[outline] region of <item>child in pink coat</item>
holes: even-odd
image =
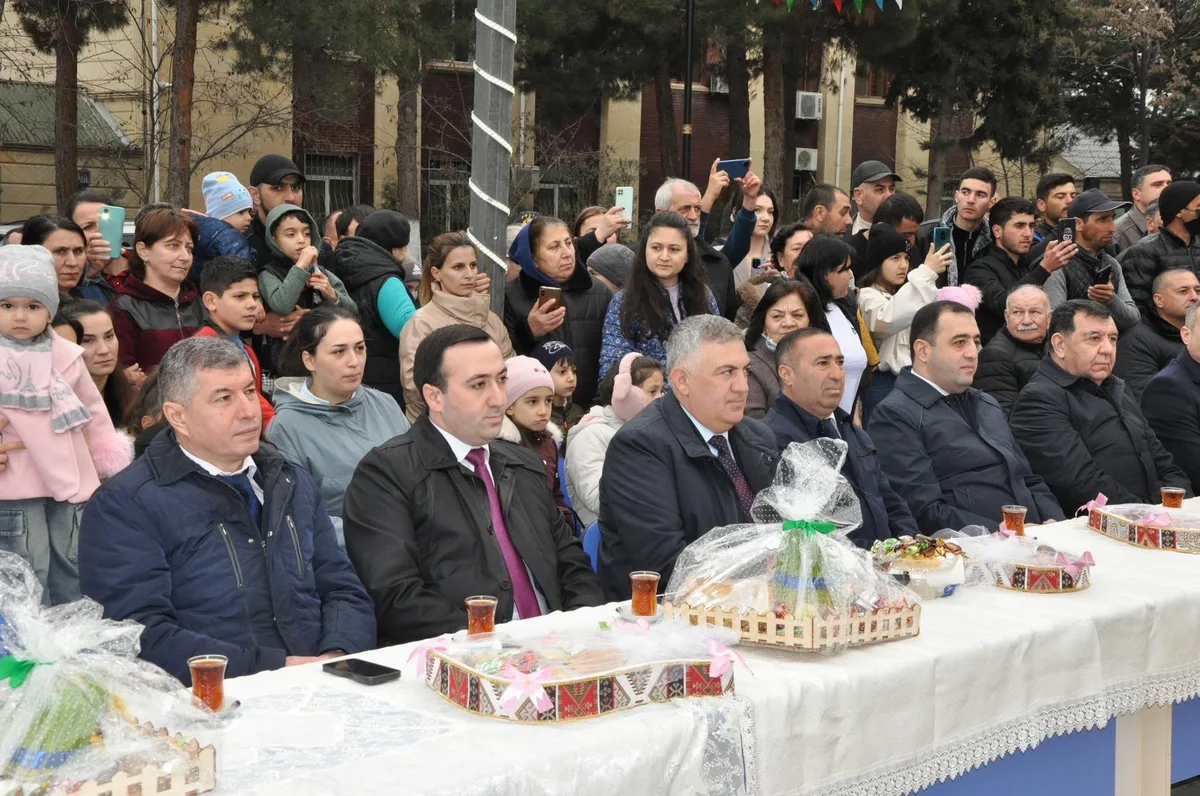
[[[115,430],[103,400],[82,359],[83,349],[56,335],[49,326],[59,302],[55,265],[50,252],[41,246],[0,246],[0,422],[0,442],[21,444],[8,452],[7,464],[0,472],[0,550],[17,554],[29,561],[45,590],[44,601],[52,605],[79,599],[78,564],[78,535],[83,506],[103,481],[128,465],[133,458],[130,439]]]

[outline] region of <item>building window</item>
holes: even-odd
[[[335,209],[342,209],[358,203],[359,159],[357,155],[306,154],[304,158],[304,172],[306,180],[303,207],[319,220]]]
[[[955,199],[955,195],[959,187],[961,181],[960,177],[944,178],[941,198],[941,210],[943,215],[948,210],[956,204]]]
[[[869,98],[884,99],[887,94],[887,90],[891,80],[891,75],[887,71],[866,64],[860,63],[857,70],[855,86],[855,96],[861,98]]]
[[[425,211],[422,221],[422,238],[430,240],[437,235],[447,232],[466,230],[469,224],[470,194],[468,183],[470,175],[470,164],[464,160],[451,157],[430,155],[426,178]]]
[[[561,183],[552,183],[540,182],[535,198],[534,208],[538,213],[558,218],[568,219],[573,217],[581,208],[576,187],[572,185]]]

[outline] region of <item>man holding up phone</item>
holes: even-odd
[[[1077,250],[1074,257],[1062,268],[1050,276],[1045,285],[1052,309],[1069,300],[1086,299],[1106,306],[1112,314],[1120,333],[1125,333],[1139,322],[1140,314],[1127,289],[1120,264],[1104,250],[1112,243],[1115,232],[1115,212],[1130,203],[1112,201],[1098,189],[1091,189],[1080,194],[1068,207],[1064,221],[1074,219]]]

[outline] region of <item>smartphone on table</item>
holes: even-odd
[[[548,301],[555,301],[562,307],[562,297],[563,293],[562,289],[557,287],[540,286],[537,302],[537,306],[540,307]]]
[[[333,675],[347,678],[366,685],[377,685],[399,679],[402,673],[398,670],[378,664],[355,658],[347,658],[341,660],[325,663],[322,668],[325,672]]]
[[[616,188],[615,205],[621,207],[624,215],[632,220],[633,217],[634,204],[633,197],[633,186],[626,186]],[[630,224],[625,228],[630,228]]]
[[[717,167],[717,171],[723,171],[733,180],[744,177],[749,172],[750,162],[749,158],[720,160]]]
[[[1076,242],[1077,222],[1076,218],[1061,218],[1056,224],[1055,232],[1056,238],[1059,242],[1068,243],[1072,243]]]
[[[932,238],[934,251],[940,251],[943,247],[952,243],[952,229],[948,226],[936,226],[933,230]]]
[[[102,239],[107,242],[111,250],[111,257],[115,259],[122,256],[124,223],[126,215],[126,211],[124,207],[104,205],[99,209],[98,222],[98,231]]]

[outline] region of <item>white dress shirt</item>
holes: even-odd
[[[912,374],[932,387],[943,397],[946,397],[950,394],[933,382],[918,373],[914,369]]]
[[[264,491],[255,478],[257,467],[252,458],[248,455],[244,460],[241,468],[234,472],[226,472],[214,465],[196,456],[180,444],[180,448],[185,455],[207,473],[215,477],[226,476],[232,476],[244,473],[248,476],[252,489],[260,503],[264,503]]]
[[[718,436],[724,438],[731,451],[732,449],[727,433],[716,434],[699,422],[681,403],[681,408],[705,441],[710,451],[714,457],[720,456],[717,450],[711,443],[711,438]]]

